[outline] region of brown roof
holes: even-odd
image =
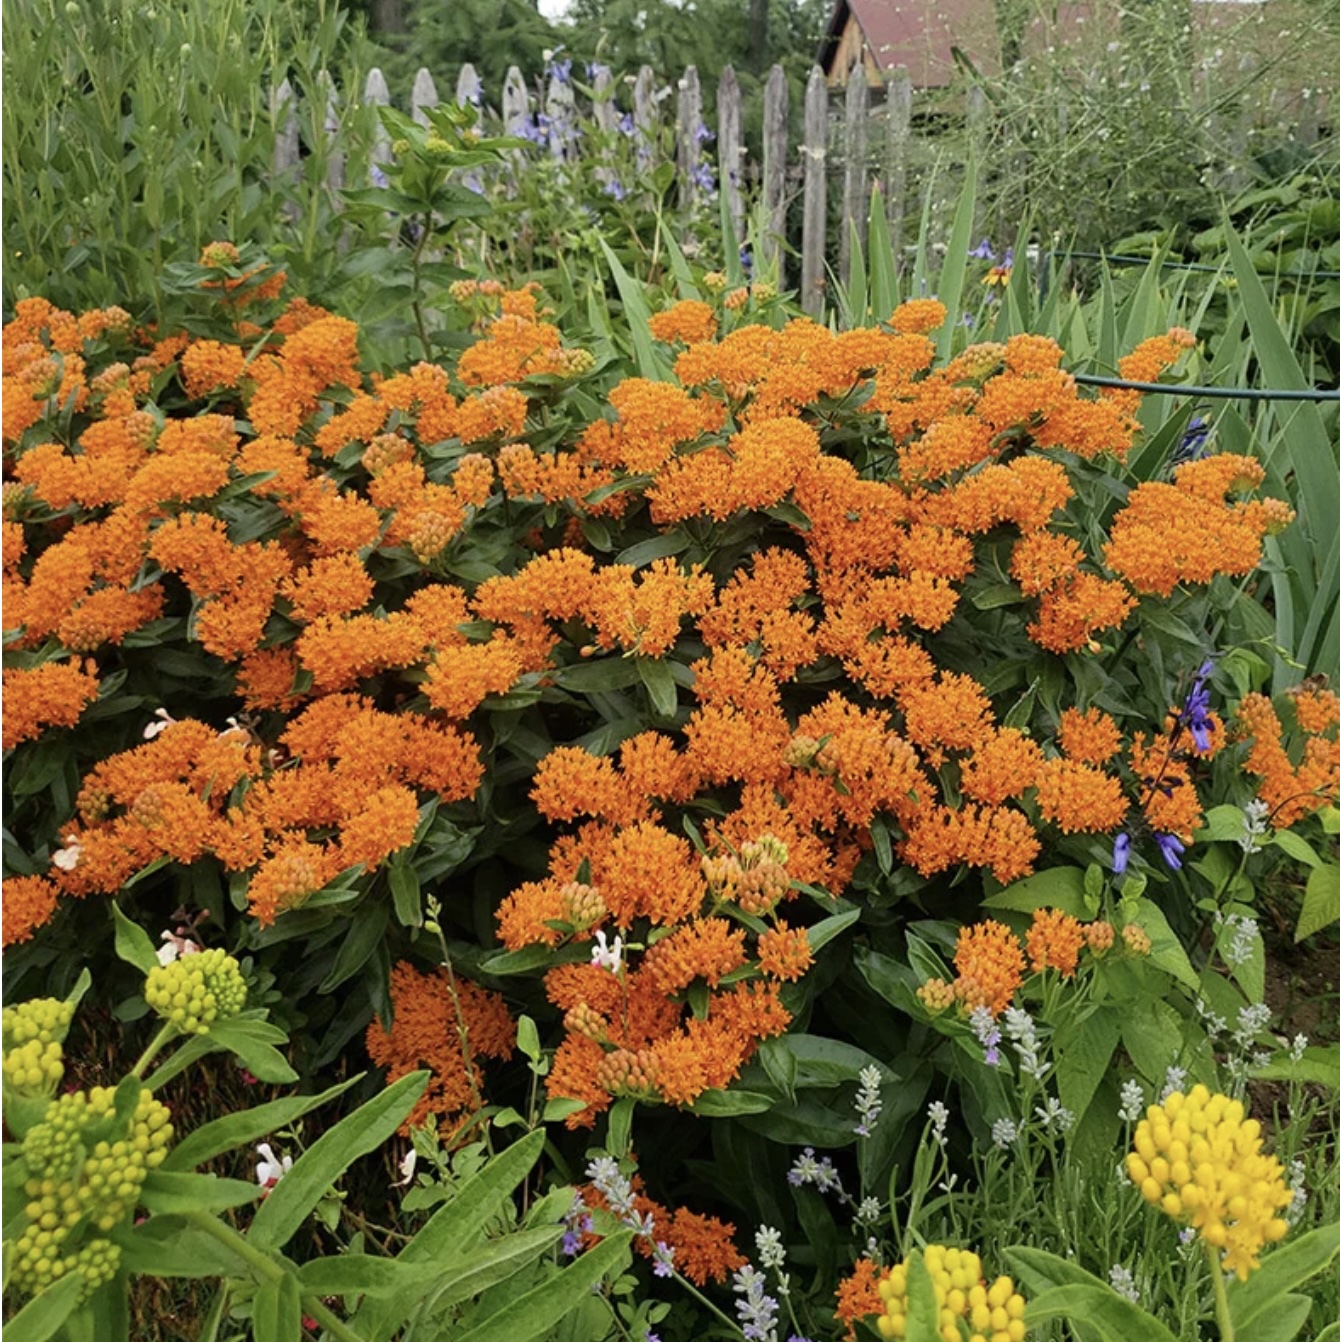
[[[914,87],[939,87],[951,82],[955,67],[953,48],[957,47],[981,70],[996,73],[1000,64],[994,0],[837,0],[819,58],[825,71],[845,81],[846,72],[831,69],[844,33],[852,20],[860,29],[866,49],[884,75],[906,68]]]

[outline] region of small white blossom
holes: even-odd
[[[174,933],[169,930],[163,930],[160,939],[164,944],[157,949],[156,956],[160,965],[166,966],[179,958],[199,953],[203,948],[191,939]]]
[[[878,1068],[872,1065],[863,1068],[859,1074],[860,1086],[855,1102],[855,1106],[860,1119],[854,1131],[861,1137],[869,1137],[873,1131],[882,1112],[882,1104],[880,1095],[881,1075]]]
[[[859,1222],[868,1225],[872,1224],[880,1219],[883,1213],[883,1205],[878,1198],[871,1196],[863,1199],[858,1206],[855,1219]]]
[[[781,1268],[786,1263],[786,1252],[781,1240],[780,1232],[773,1227],[763,1226],[756,1233],[756,1242],[759,1263],[765,1268],[770,1269]]]
[[[1245,1049],[1250,1046],[1269,1022],[1271,1015],[1271,1009],[1265,1002],[1242,1007],[1239,1011],[1233,1037],[1239,1047]]]
[[[1309,1038],[1306,1034],[1298,1033],[1294,1037],[1290,1044],[1289,1051],[1292,1061],[1296,1063],[1301,1061],[1309,1043]]]
[[[1258,798],[1247,803],[1244,808],[1244,833],[1237,841],[1245,853],[1249,855],[1261,850],[1260,839],[1267,833],[1269,828],[1265,822],[1270,810],[1269,804]],[[1242,919],[1243,922],[1250,923],[1250,919]]]
[[[932,1136],[935,1141],[943,1150],[947,1143],[945,1132],[949,1116],[949,1109],[940,1101],[934,1101],[928,1108],[928,1114],[932,1127]]]
[[[169,726],[174,725],[176,720],[172,718],[165,708],[160,707],[155,712],[156,722],[152,722],[145,727],[142,734],[144,740],[148,741],[153,739],[163,732],[167,730]]]
[[[64,838],[62,849],[55,853],[52,857],[53,864],[62,870],[68,872],[75,870],[80,860],[81,847],[76,836],[71,835]]]
[[[402,1178],[392,1186],[402,1187],[411,1183],[415,1173],[417,1162],[417,1149],[411,1145],[405,1155],[401,1160],[398,1167]]]
[[[1139,1293],[1134,1280],[1133,1273],[1123,1265],[1118,1263],[1113,1265],[1109,1270],[1109,1281],[1114,1291],[1133,1303],[1139,1303]]]
[[[257,1154],[263,1158],[257,1163],[255,1177],[258,1184],[264,1189],[270,1190],[293,1168],[293,1159],[288,1154],[278,1158],[269,1143],[260,1143],[255,1149]]]
[[[997,1148],[1004,1150],[1010,1148],[1018,1140],[1020,1133],[1020,1128],[1018,1124],[1006,1117],[995,1120],[992,1126],[992,1141]]]
[[[592,948],[591,961],[593,965],[607,969],[611,973],[617,974],[620,970],[622,961],[623,945],[622,937],[616,934],[611,945],[607,945],[604,931],[600,930],[595,933],[596,945]]]
[[[1074,1122],[1074,1114],[1062,1105],[1059,1099],[1048,1096],[1044,1105],[1035,1108],[1034,1113],[1044,1128],[1050,1129],[1054,1126],[1062,1134],[1069,1131]]]
[[[1290,1224],[1297,1224],[1308,1201],[1309,1196],[1305,1183],[1305,1165],[1300,1159],[1290,1161],[1289,1174],[1291,1201],[1283,1214]]]
[[[1169,1066],[1166,1072],[1164,1086],[1160,1096],[1160,1103],[1164,1103],[1171,1094],[1181,1091],[1186,1082],[1187,1072],[1185,1068],[1174,1066]]]

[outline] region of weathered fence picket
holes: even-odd
[[[762,112],[761,157],[753,161],[746,148],[747,94],[732,66],[724,67],[717,87],[715,136],[705,123],[701,77],[691,65],[678,80],[666,81],[645,64],[631,80],[600,66],[591,71],[591,96],[580,99],[568,68],[552,67],[532,86],[517,66],[509,67],[495,108],[487,104],[476,67],[464,64],[453,84],[456,104],[477,106],[485,126],[544,145],[555,161],[566,164],[595,153],[594,179],[613,196],[636,189],[647,206],[656,200],[646,176],[672,154],[680,209],[702,207],[717,189],[742,247],[756,224],[760,262],[782,283],[795,278],[795,252],[799,251],[799,297],[806,313],[822,315],[830,265],[844,284],[850,284],[856,245],[865,247],[872,175],[880,183],[894,255],[905,257],[915,197],[927,206],[933,241],[941,240],[952,211],[955,173],[937,173],[930,200],[912,184],[912,163],[926,160],[925,132],[916,130],[920,98],[906,70],[894,70],[872,97],[864,66],[857,60],[849,72],[841,105],[832,106],[826,72],[814,65],[807,80],[800,143],[789,137],[789,83],[782,67],[774,64],[761,86]],[[327,73],[319,73],[303,100],[286,77],[269,92],[275,135],[272,168],[275,181],[289,180],[308,154],[332,192],[346,184],[354,124],[367,125],[358,170],[377,183],[391,157],[391,140],[377,115],[364,121],[349,115],[356,102],[371,110],[393,104],[383,72],[372,69],[359,96],[337,89]],[[992,112],[981,87],[973,85],[958,105],[964,139],[983,171],[999,175],[1023,170],[1018,145],[992,163]],[[427,110],[441,102],[433,73],[421,67],[414,77],[407,104],[416,123],[428,126]],[[1240,163],[1247,154],[1246,122],[1218,112],[1214,124]],[[630,138],[641,186],[621,180],[611,149],[621,131]],[[1298,111],[1298,136],[1309,143],[1326,133],[1320,102],[1315,97]],[[533,157],[521,148],[510,152],[502,176],[512,194]],[[841,172],[840,212],[830,218],[830,186]],[[799,196],[800,238],[788,230],[788,217]],[[1013,220],[983,221],[1003,237]],[[1237,75],[1246,77],[1255,58],[1248,52]],[[660,104],[673,97],[673,112]],[[750,217],[751,199],[761,208]]]

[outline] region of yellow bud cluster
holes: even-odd
[[[1135,1131],[1134,1148],[1125,1161],[1129,1175],[1147,1201],[1197,1230],[1204,1241],[1223,1252],[1223,1267],[1244,1280],[1259,1264],[1259,1252],[1264,1244],[1281,1240],[1289,1225],[1279,1214],[1293,1199],[1280,1161],[1261,1151],[1261,1128],[1258,1120],[1246,1118],[1242,1103],[1197,1084],[1189,1094],[1173,1093],[1160,1105],[1151,1105]]]
[[[938,977],[929,979],[917,989],[916,996],[932,1013],[943,1012],[953,1005],[956,999],[956,992],[953,985]]]
[[[423,510],[414,516],[406,544],[421,563],[429,563],[445,550],[455,533],[455,529],[449,519],[441,513],[433,510]]]
[[[1121,934],[1126,946],[1129,951],[1138,956],[1146,956],[1150,954],[1152,949],[1152,942],[1147,932],[1137,924],[1127,924],[1122,930]]]
[[[73,1017],[74,1004],[56,999],[37,999],[4,1009],[2,1026],[3,1040],[3,1074],[5,1085],[19,1096],[38,1097],[53,1093],[64,1072],[62,1043]]]
[[[206,1034],[215,1020],[235,1016],[245,1004],[246,986],[236,960],[220,949],[213,949],[183,957],[167,965],[152,969],[146,979],[144,994],[151,1007],[165,1020],[174,1024],[184,1033]]]
[[[580,932],[592,927],[604,917],[607,911],[603,898],[595,887],[575,881],[564,885],[561,891],[565,920]]]
[[[969,1328],[969,1342],[1022,1342],[1026,1335],[1024,1321],[1025,1302],[1008,1276],[1000,1276],[989,1287],[983,1279],[981,1258],[971,1251],[931,1244],[924,1252],[924,1260],[934,1288],[939,1332],[945,1342],[963,1342],[962,1320]],[[877,1288],[886,1310],[876,1321],[883,1338],[903,1338],[907,1336],[908,1294],[908,1261],[893,1267]]]
[[[619,1049],[605,1055],[596,1070],[595,1081],[600,1088],[614,1095],[631,1095],[646,1099],[657,1093],[656,1084],[657,1071],[655,1055],[649,1050],[637,1050]]]
[[[167,1107],[142,1090],[133,1114],[117,1126],[114,1089],[97,1087],[61,1096],[51,1102],[42,1121],[27,1131],[21,1147],[31,1175],[25,1182],[24,1228],[14,1240],[12,1281],[19,1292],[35,1294],[75,1270],[84,1276],[83,1297],[116,1274],[120,1249],[95,1235],[76,1249],[73,1244],[88,1231],[108,1232],[121,1222],[135,1207],[146,1175],[165,1160],[173,1132]]]

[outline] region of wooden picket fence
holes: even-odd
[[[805,310],[816,315],[823,311],[828,259],[837,253],[837,272],[845,283],[850,273],[853,235],[864,247],[872,182],[880,182],[894,248],[899,250],[907,237],[909,154],[912,138],[913,89],[905,71],[891,77],[882,109],[872,109],[865,78],[849,78],[841,102],[833,101],[822,69],[812,68],[804,94],[803,137],[794,154],[788,133],[790,88],[781,65],[773,65],[763,86],[762,162],[746,162],[744,96],[734,69],[728,65],[721,74],[716,96],[715,174],[738,238],[745,239],[747,202],[760,202],[764,227],[760,245],[784,284],[797,281]],[[573,126],[584,116],[605,132],[612,132],[623,114],[611,96],[613,76],[603,67],[592,78],[594,97],[583,112],[571,82],[551,75],[541,96],[533,98],[521,71],[513,65],[506,75],[499,108],[483,110],[505,134],[520,135],[542,111],[551,126]],[[679,205],[688,210],[705,192],[699,170],[707,164],[703,90],[697,70],[691,65],[673,87],[673,142]],[[632,129],[643,165],[652,168],[664,142],[661,133],[669,118],[667,91],[651,67],[642,66],[631,86]],[[276,132],[274,167],[276,178],[299,165],[303,152],[297,96],[287,78],[271,94]],[[347,182],[341,95],[324,73],[315,96],[324,99],[326,181],[333,188],[364,183]],[[422,67],[414,78],[409,103],[413,116],[426,123],[425,110],[441,102],[436,80]],[[480,102],[480,80],[472,64],[461,68],[453,94],[457,103]],[[390,91],[381,70],[371,69],[361,95],[364,105],[391,105]],[[968,129],[979,136],[985,129],[984,102],[977,90],[968,94]],[[800,236],[788,247],[787,215],[795,198],[802,200]],[[384,163],[390,156],[389,138],[379,126],[371,162]],[[836,246],[830,246],[830,195],[841,191]],[[550,153],[573,153],[574,140],[550,136]]]

